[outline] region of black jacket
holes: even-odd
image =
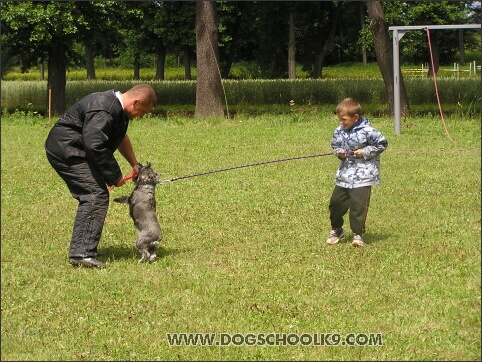
[[[58,120],[49,133],[45,145],[46,151],[69,164],[87,161],[98,170],[103,177],[107,185],[113,185],[122,178],[121,170],[115,158],[114,153],[127,132],[129,120],[122,107],[121,103],[115,95],[115,90],[93,93],[79,100]]]

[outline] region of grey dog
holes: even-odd
[[[159,174],[155,173],[151,167],[151,164],[148,163],[139,169],[137,177],[134,177],[133,180],[136,185],[130,196],[123,196],[115,198],[114,201],[120,203],[129,203],[130,215],[134,222],[135,227],[138,233],[136,244],[136,248],[141,254],[140,263],[145,262],[153,262],[157,257],[156,253],[159,244],[162,239],[162,231],[157,217],[156,210],[155,188],[159,180]]]

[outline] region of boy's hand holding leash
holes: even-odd
[[[358,149],[354,151],[348,150],[344,150],[340,152],[339,152],[338,156],[343,159],[348,158],[355,158],[362,157],[363,155],[363,151],[360,149]]]

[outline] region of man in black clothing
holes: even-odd
[[[119,187],[125,184],[120,167],[114,156],[116,149],[127,160],[135,171],[138,163],[127,132],[130,119],[143,116],[155,107],[157,99],[154,90],[148,85],[141,84],[133,87],[124,93],[114,90],[89,94],[75,103],[56,123],[52,128],[45,143],[47,158],[51,165],[68,186],[71,194],[79,203],[75,219],[69,253],[69,262],[75,266],[80,266],[104,268],[105,264],[95,259],[109,203],[108,185]]]

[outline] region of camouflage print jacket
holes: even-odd
[[[367,119],[360,117],[360,120],[351,128],[346,131],[342,125],[335,129],[331,143],[331,146],[337,156],[343,149],[348,154],[348,158],[340,158],[341,162],[335,174],[336,185],[345,188],[353,188],[376,185],[380,183],[380,154],[388,147],[388,142],[382,134],[377,129],[373,128]],[[363,157],[353,157],[353,151],[360,149],[363,151]]]

